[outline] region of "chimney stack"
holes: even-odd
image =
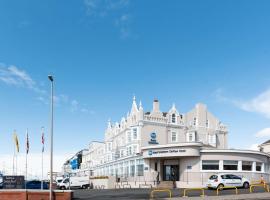
[[[156,98],[153,102],[153,113],[157,113],[160,112],[159,107],[159,102]]]

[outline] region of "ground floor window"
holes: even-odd
[[[252,171],[252,162],[250,161],[242,161],[242,170],[245,171]]]
[[[226,170],[238,170],[238,161],[226,160],[224,160],[223,163],[223,169]]]
[[[132,159],[132,161],[130,161],[130,176],[134,177],[135,175],[135,163]]]
[[[139,164],[138,166],[137,164],[137,176],[143,176],[144,174],[144,165],[143,164]]]
[[[219,160],[203,160],[202,163],[202,170],[219,170]]]
[[[143,176],[144,174],[144,164],[143,159],[138,159],[137,161],[136,159],[137,170],[136,174],[138,175],[136,176]]]
[[[258,163],[257,161],[256,166],[256,171],[257,171],[261,172],[262,170],[262,163]]]

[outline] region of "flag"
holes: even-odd
[[[18,137],[15,131],[13,135],[13,136],[15,144],[16,145],[17,153],[19,153],[19,144]]]
[[[28,155],[29,149],[29,143],[28,130],[27,130],[26,143],[26,152]]]
[[[42,141],[41,139],[42,143],[42,152],[44,152],[44,144],[45,140],[44,135],[44,131],[42,129]]]

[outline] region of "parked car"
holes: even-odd
[[[41,189],[41,181],[37,180],[30,180],[32,181],[27,181],[26,184],[26,189]],[[49,186],[47,182],[43,182],[43,189],[49,189]]]
[[[247,178],[246,180],[246,178],[231,174],[217,174],[210,176],[210,178],[208,180],[207,187],[210,188],[217,189],[218,187],[221,191],[223,188],[223,187],[230,186],[238,187],[249,188],[250,182]]]
[[[4,188],[3,187],[3,177],[1,173],[0,175],[0,189]]]
[[[89,181],[89,177],[87,176],[83,176],[85,177],[72,177],[63,179],[63,181],[57,186],[62,190],[69,189],[69,187],[74,189],[76,188],[80,188],[85,189],[89,187],[90,186]]]

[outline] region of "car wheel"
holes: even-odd
[[[244,182],[243,187],[243,188],[248,189],[249,187],[249,183],[248,182]]]
[[[217,188],[219,190],[223,190],[224,186],[223,184],[219,184]]]
[[[86,189],[86,185],[84,185],[83,184],[82,189]]]
[[[65,190],[65,186],[61,186],[60,189],[61,190]]]

